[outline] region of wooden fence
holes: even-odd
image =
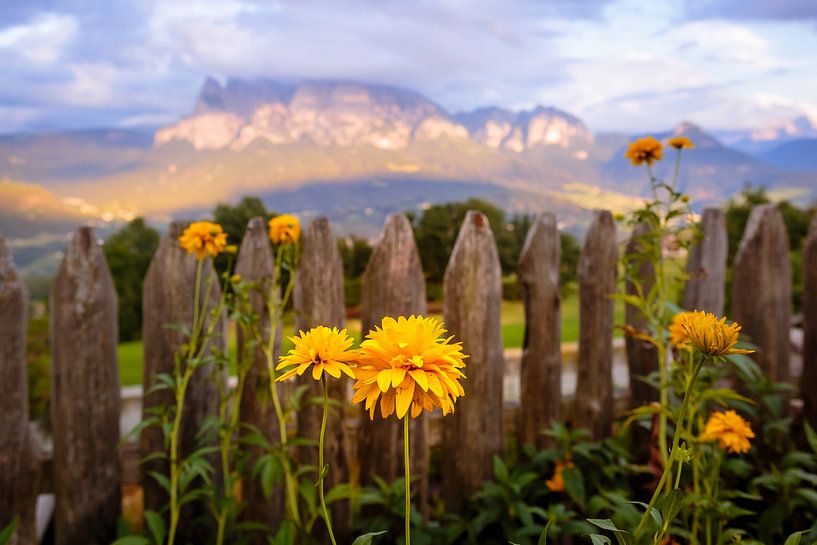
[[[33,543],[33,504],[43,481],[51,483],[56,502],[56,543],[109,543],[114,537],[120,502],[119,414],[120,396],[116,350],[116,296],[106,262],[93,230],[84,226],[73,235],[55,281],[50,303],[53,380],[51,398],[54,450],[50,465],[41,463],[36,443],[29,438],[25,348],[27,295],[4,242],[0,237],[0,527],[19,515],[20,523],[14,544]],[[597,439],[610,433],[614,415],[612,371],[613,301],[607,296],[616,289],[617,230],[609,212],[596,212],[582,248],[579,269],[580,325],[577,390],[582,393],[566,406],[561,398],[560,304],[558,280],[560,248],[555,216],[546,213],[535,217],[518,262],[526,319],[520,374],[521,402],[510,422],[520,440],[545,444],[538,432],[559,417],[590,428]],[[457,455],[444,457],[442,492],[448,508],[457,509],[491,472],[491,457],[503,450],[503,348],[500,319],[501,273],[495,240],[485,215],[469,211],[462,226],[444,277],[444,321],[469,355],[465,397],[458,402],[455,414],[440,420],[442,446]],[[766,372],[782,381],[789,378],[790,275],[786,234],[779,211],[768,205],[753,210],[736,258],[732,298],[735,317],[759,346],[757,360]],[[196,260],[178,248],[177,238],[184,224],[174,223],[159,247],[144,282],[144,382],[146,392],[156,374],[169,371],[182,338],[164,324],[191,322]],[[363,277],[362,323],[365,331],[386,315],[426,312],[425,288],[419,256],[410,225],[403,215],[390,216]],[[390,479],[400,475],[400,438],[396,422],[369,421],[359,408],[349,406],[349,381],[334,384],[330,395],[347,404],[346,418],[333,421],[326,443],[331,481],[370,483],[376,474]],[[294,298],[298,329],[323,324],[342,327],[345,321],[342,265],[329,221],[318,218],[305,230]],[[707,209],[702,216],[703,239],[691,252],[687,267],[690,277],[683,300],[686,307],[723,312],[727,228],[721,210]],[[801,392],[813,393],[817,387],[817,218],[804,245],[804,364]],[[253,219],[240,248],[236,269],[246,278],[262,281],[270,277],[273,261],[262,220]],[[266,401],[255,397],[267,379],[263,355],[257,353],[241,417],[262,428],[273,442],[278,435]],[[184,417],[187,429],[182,448],[191,448],[195,426],[214,410],[214,387],[208,373],[199,373],[200,380],[191,385]],[[637,378],[657,366],[655,354],[641,343],[628,341],[631,406],[652,400],[653,392],[637,388]],[[425,417],[414,428],[414,474],[420,476],[421,503],[427,501],[429,450],[433,441]],[[244,497],[248,503],[247,516],[274,525],[281,517],[281,502],[266,500],[256,484],[245,478]],[[299,415],[298,435],[317,438],[318,417],[310,408]],[[143,469],[146,506],[156,508],[166,500]],[[162,448],[160,435],[144,433],[140,445],[143,454]],[[350,523],[349,505],[335,504],[335,517],[341,533]],[[803,395],[805,416],[817,426],[815,395]],[[144,397],[144,409],[168,401],[154,392]],[[623,251],[638,250],[635,237]],[[306,451],[299,454],[309,463],[314,452]],[[215,304],[217,292],[202,306]],[[628,312],[628,320],[638,323],[639,317]],[[253,302],[263,313],[263,300]],[[205,274],[215,274],[208,262]]]

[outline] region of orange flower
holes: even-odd
[[[299,335],[290,338],[294,345],[286,356],[282,356],[276,370],[289,369],[275,380],[284,381],[295,375],[301,376],[308,368],[312,367],[312,375],[315,380],[321,380],[323,371],[335,378],[340,378],[341,372],[355,379],[354,373],[348,364],[356,358],[356,352],[348,350],[354,342],[348,335],[346,329],[340,331],[336,328],[330,328],[323,326],[318,326],[306,332],[300,331]]]
[[[663,147],[660,141],[651,136],[648,136],[635,141],[630,144],[624,156],[630,160],[633,165],[638,166],[644,163],[651,165],[656,161],[660,161],[663,156]]]
[[[687,315],[692,313],[684,312],[680,312],[674,316],[668,330],[670,342],[679,350],[692,350],[692,347],[689,343],[689,339],[682,325],[683,322],[689,318]]]
[[[293,244],[297,243],[300,236],[301,229],[299,219],[295,216],[288,214],[282,214],[270,220],[268,224],[269,228],[269,238],[275,244]]]
[[[701,311],[681,312],[676,331],[683,331],[685,338],[684,343],[692,347],[699,352],[711,356],[724,356],[734,354],[745,354],[752,353],[752,350],[739,349],[733,348],[739,339],[740,325],[736,323],[727,324],[725,316],[719,319],[713,314]]]
[[[563,492],[565,488],[562,472],[566,469],[574,467],[573,463],[569,461],[564,461],[558,460],[555,465],[554,472],[551,478],[545,481],[547,488],[552,492]]]
[[[718,441],[719,447],[733,453],[745,453],[749,451],[751,445],[749,439],[754,438],[755,435],[751,428],[750,423],[737,414],[733,409],[725,412],[713,412],[706,423],[704,432],[701,436],[701,441]]]
[[[355,391],[352,402],[357,403],[365,400],[365,408],[373,419],[376,405],[379,397],[381,417],[385,418],[395,412],[398,418],[403,418],[408,412],[415,419],[424,409],[430,412],[436,407],[442,409],[443,415],[453,412],[456,399],[465,393],[459,381],[465,376],[462,370],[465,366],[461,343],[451,343],[452,337],[442,337],[446,332],[438,320],[419,316],[401,317],[397,318],[385,317],[379,327],[369,333],[361,345],[358,364],[355,370],[357,381],[353,387]]]
[[[692,149],[695,147],[692,141],[687,137],[681,136],[677,136],[671,138],[667,141],[668,145],[674,148],[679,150],[684,149]]]
[[[206,221],[193,222],[187,227],[179,238],[179,245],[190,254],[195,253],[198,260],[202,260],[207,256],[214,257],[224,251],[227,246],[227,235],[219,224]]]

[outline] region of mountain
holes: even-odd
[[[817,138],[817,121],[806,115],[800,115],[792,118],[778,121],[765,126],[744,130],[721,131],[716,135],[729,145],[747,153],[757,155],[764,153],[787,142],[808,138]]]
[[[762,154],[761,158],[767,162],[780,168],[791,170],[808,170],[817,171],[817,138],[793,140],[778,146]]]
[[[10,238],[15,252],[26,252],[25,266],[41,269],[74,225],[91,222],[104,232],[138,214],[156,223],[205,216],[217,202],[234,201],[244,195],[260,195],[270,209],[297,213],[307,218],[326,214],[339,232],[376,236],[387,212],[422,209],[430,204],[474,197],[486,198],[514,213],[554,211],[567,229],[581,230],[594,208],[609,207],[622,212],[639,204],[650,193],[644,169],[632,167],[623,155],[633,136],[625,133],[592,134],[579,118],[555,108],[542,106],[520,111],[491,107],[453,114],[423,95],[407,89],[342,80],[228,80],[223,84],[212,78],[205,81],[189,115],[152,133],[110,129],[0,136],[0,233]],[[817,196],[817,170],[804,170],[807,150],[795,149],[785,160],[752,155],[725,144],[716,136],[688,122],[656,136],[687,135],[696,143],[696,150],[685,151],[679,188],[691,194],[698,205],[719,204],[750,182],[807,201]],[[672,176],[673,149],[654,171],[665,180]]]

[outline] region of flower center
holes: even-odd
[[[402,368],[408,371],[419,369],[423,367],[424,363],[422,355],[408,356],[404,354],[400,354],[392,358],[391,362],[390,362],[393,368]]]

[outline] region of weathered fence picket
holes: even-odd
[[[764,371],[776,381],[788,382],[790,374],[790,334],[792,308],[791,295],[791,279],[788,236],[782,215],[774,204],[756,206],[751,213],[734,261],[732,296],[732,313],[734,320],[742,325],[744,334],[759,348],[753,357]]]
[[[145,394],[143,400],[143,416],[148,417],[151,408],[174,405],[174,399],[172,390],[149,391],[156,382],[156,377],[163,373],[173,374],[175,357],[186,338],[175,326],[192,327],[197,263],[195,256],[187,254],[179,245],[178,239],[188,224],[181,222],[175,222],[170,225],[167,236],[163,238],[146,274],[143,292],[143,331],[144,353],[143,387]],[[217,413],[218,396],[211,363],[197,369],[188,387],[182,419],[180,452],[183,457],[190,453],[195,446],[197,432],[206,418]],[[166,475],[168,471],[167,460],[154,459],[142,465],[142,482],[145,508],[160,512],[168,502],[167,494],[149,473],[154,470]],[[221,294],[218,279],[209,259],[204,264],[201,279],[201,312],[208,312],[207,324],[211,324],[209,314],[217,307]],[[166,451],[163,433],[158,427],[149,427],[142,431],[140,438],[140,449],[143,456]],[[221,320],[210,343],[221,351],[226,350],[226,323]],[[204,504],[194,504],[185,511],[184,517],[193,518],[206,512]],[[212,283],[208,299],[205,292],[208,280]],[[185,533],[190,530],[187,524],[183,538],[196,539]]]
[[[464,384],[467,394],[458,400],[455,412],[443,420],[443,448],[445,452],[462,452],[463,447],[468,449],[468,456],[444,456],[442,461],[445,505],[454,510],[461,509],[467,500],[492,473],[492,457],[503,452],[502,418],[504,358],[500,319],[501,311],[501,269],[495,240],[487,219],[481,212],[469,211],[460,230],[444,275],[444,320],[449,333],[463,343],[464,350],[469,356]]]
[[[262,342],[269,343],[270,323],[267,301],[274,269],[273,254],[263,218],[255,217],[249,221],[237,258],[235,270],[245,281],[255,283],[256,287],[250,294],[250,302],[253,312],[259,316],[259,326],[264,337]],[[252,363],[248,372],[240,407],[240,420],[252,426],[262,433],[271,444],[280,443],[278,422],[270,400],[269,377],[266,353],[259,346],[251,354]],[[247,507],[241,513],[242,519],[249,522],[260,522],[274,529],[283,517],[283,499],[281,486],[275,487],[270,498],[265,496],[259,479],[253,476],[254,464],[264,452],[260,447],[247,447],[249,455],[242,481],[242,495]],[[237,336],[237,353],[243,362],[246,341],[238,327]],[[274,349],[275,363],[280,352],[282,328],[279,323],[275,333]],[[258,537],[259,545],[267,541]]]
[[[424,273],[410,223],[404,214],[395,214],[388,217],[385,223],[382,238],[375,247],[362,277],[361,328],[363,337],[381,323],[382,318],[388,316],[426,315],[426,295]],[[393,415],[384,420],[376,410],[374,420],[370,420],[367,412],[363,411],[357,444],[360,453],[377,452],[378,456],[366,457],[365,462],[360,464],[361,482],[365,484],[374,484],[374,475],[391,481],[402,475],[402,424]],[[428,500],[428,490],[427,481],[429,453],[427,442],[428,430],[428,420],[424,414],[412,422],[412,435],[410,439],[412,456],[412,473],[420,478],[416,486],[421,506],[426,507]]]
[[[572,423],[574,427],[584,427],[590,430],[596,440],[609,435],[613,419],[612,340],[614,321],[614,301],[611,295],[616,291],[617,261],[616,228],[611,213],[605,210],[597,212],[586,234],[579,261],[580,331],[576,393],[574,402]]]
[[[0,528],[5,528],[15,517],[19,517],[16,533],[8,545],[27,545],[35,542],[35,512],[38,454],[29,433],[29,409],[26,352],[27,312],[27,295],[25,286],[14,265],[4,239],[0,236]]]
[[[813,219],[806,239],[803,246],[803,297],[802,301],[803,317],[803,367],[800,387],[801,397],[804,403],[804,416],[813,428],[817,429],[817,375],[817,214]]]
[[[343,287],[343,266],[335,237],[326,218],[318,218],[312,221],[302,237],[302,251],[296,275],[294,291],[295,324],[296,330],[306,330],[320,325],[343,328],[345,324],[345,301]],[[329,397],[339,403],[339,407],[331,407],[325,436],[325,462],[331,469],[326,478],[327,488],[349,481],[351,455],[343,410],[350,405],[350,385],[347,379],[336,380],[328,377]],[[298,436],[318,442],[321,419],[321,406],[313,402],[304,407],[298,414]],[[341,536],[348,533],[351,521],[351,511],[347,501],[336,501],[331,506],[334,529]],[[322,395],[322,386],[307,373],[299,379],[299,384],[307,384],[309,389],[305,398],[320,399]],[[302,448],[299,454],[303,463],[317,465],[317,448]]]
[[[728,241],[726,225],[726,218],[724,212],[718,208],[706,208],[703,212],[699,226],[701,238],[690,250],[686,269],[688,275],[683,298],[683,307],[688,310],[700,310],[710,312],[718,316],[723,315],[725,294],[725,283],[728,247]]]
[[[117,358],[117,297],[110,272],[94,230],[83,226],[73,235],[54,281],[51,297],[51,342],[52,364],[51,413],[54,446],[55,540],[56,545],[95,544],[106,545],[115,539],[121,502],[121,471],[118,453],[120,400],[120,385]]]
[[[541,432],[560,418],[561,402],[561,324],[559,274],[560,270],[560,236],[555,215],[547,213],[536,215],[529,229],[518,262],[518,272],[525,312],[525,328],[522,357],[520,367],[520,409],[517,416],[516,428],[520,444],[531,443],[543,448],[550,441]]]
[[[630,400],[630,407],[634,408],[658,399],[658,394],[655,388],[643,379],[647,376],[658,369],[658,355],[655,345],[629,335],[625,339],[629,376]],[[629,260],[633,268],[626,283],[626,293],[631,296],[640,292],[646,296],[652,289],[655,284],[655,271],[651,262],[646,260]],[[635,226],[625,250],[627,255],[639,254],[646,250],[644,245],[650,233],[650,226],[645,223],[640,223]],[[649,326],[648,320],[641,310],[630,304],[625,304],[625,322],[638,331],[647,331]]]

